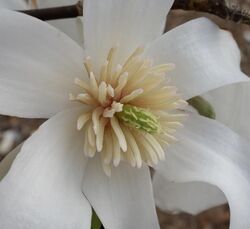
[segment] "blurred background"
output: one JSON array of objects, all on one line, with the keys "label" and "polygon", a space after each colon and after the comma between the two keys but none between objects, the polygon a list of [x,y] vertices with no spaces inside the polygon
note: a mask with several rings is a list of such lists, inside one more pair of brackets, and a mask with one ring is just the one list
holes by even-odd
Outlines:
[{"label": "blurred background", "polygon": [[[194,216],[183,213],[174,215],[165,213],[157,209],[161,227],[163,229],[229,229],[230,212],[227,205],[223,205],[198,214],[200,215]],[[231,31],[237,42],[242,52],[242,71],[250,76],[250,26],[241,24],[238,24],[207,14],[195,12],[189,12],[180,10],[176,10],[169,13],[166,27],[166,31],[194,18],[204,16],[209,18],[217,24],[223,29]],[[0,116],[0,160],[11,150],[17,145],[25,139],[29,137],[31,133],[37,129],[45,120],[26,119],[16,118],[17,117]],[[242,10],[242,14],[250,12],[250,0],[241,0],[236,1],[228,0],[227,2],[228,6],[235,9]]]}]

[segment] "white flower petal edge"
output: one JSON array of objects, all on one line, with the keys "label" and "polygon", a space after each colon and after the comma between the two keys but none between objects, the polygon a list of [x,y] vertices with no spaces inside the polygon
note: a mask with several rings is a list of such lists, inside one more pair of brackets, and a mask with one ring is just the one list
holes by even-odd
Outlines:
[{"label": "white flower petal edge", "polygon": [[81,183],[85,166],[87,161],[82,152],[83,147],[82,136],[75,127],[77,117],[81,111],[75,108],[58,114],[43,124],[24,144],[20,152],[12,165],[10,170],[0,183],[0,204],[1,208],[0,215],[0,228],[11,229],[21,229],[25,228],[30,229],[42,229],[46,228],[51,229],[59,228],[66,229],[89,229],[91,220],[91,208],[81,191]]},{"label": "white flower petal edge", "polygon": [[18,153],[20,152],[22,144],[19,145],[6,155],[2,161],[0,163],[0,181],[2,180],[5,175],[6,175],[10,168]]},{"label": "white flower petal edge", "polygon": [[109,177],[103,172],[100,159],[97,155],[94,159],[89,160],[84,174],[83,185],[83,192],[97,213],[105,228],[112,229],[126,229],[130,228],[145,229],[159,228],[153,197],[151,181],[150,175],[148,167],[143,166],[141,169],[132,168],[130,164],[122,163],[116,168],[112,169],[111,177]]},{"label": "white flower petal edge", "polygon": [[170,181],[181,182],[201,181],[213,184],[220,188],[224,193],[228,200],[230,208],[231,216],[230,229],[245,229],[249,228],[250,222],[249,214],[250,198],[249,194],[250,192],[250,146],[249,142],[245,140],[228,128],[214,120],[209,119],[196,115],[190,115],[185,124],[185,128],[181,129],[178,134],[179,143],[171,145],[168,149],[166,161],[160,163],[156,170],[160,174]]},{"label": "white flower petal edge", "polygon": [[27,9],[27,4],[23,1],[25,0],[0,0],[0,8],[10,9],[21,10]]},{"label": "white flower petal edge", "polygon": [[157,0],[153,1],[149,0],[102,0],[84,0],[84,9],[83,13],[84,17],[84,41],[87,52],[93,58],[96,66],[101,66],[106,58],[110,48],[118,43],[119,41],[121,53],[120,58],[120,63],[134,51],[139,46],[144,45],[162,34],[168,12],[172,5],[173,0]]},{"label": "white flower petal edge", "polygon": [[156,64],[168,63],[173,62],[176,66],[175,70],[171,72],[172,76],[172,80],[171,83],[176,86],[186,99],[199,95],[208,91],[225,85],[248,80],[247,76],[240,71],[240,52],[231,34],[218,28],[219,27],[210,21],[210,20],[203,18],[192,20],[168,32],[156,40],[149,44],[146,56],[153,59]]},{"label": "white flower petal edge", "polygon": [[72,83],[76,77],[81,78],[84,76],[83,67],[83,52],[80,46],[58,30],[44,22],[20,13],[4,10],[0,10],[0,25],[1,29],[0,44],[0,105],[0,114],[33,118],[47,118],[62,110],[67,107],[75,106],[68,98],[68,93],[77,91],[76,86]]},{"label": "white flower petal edge", "polygon": [[[82,17],[77,17],[79,18],[71,18],[56,20],[51,20],[47,22],[60,30],[66,34],[74,40],[80,45],[82,46],[83,44],[83,26]],[[36,2],[35,7],[42,8],[56,7],[76,4],[77,0],[52,0],[54,1],[48,0],[38,0],[34,2]]]},{"label": "white flower petal edge", "polygon": [[63,32],[75,41],[81,46],[83,46],[84,41],[83,34],[83,18],[81,17],[77,17],[79,18],[70,19],[72,18],[60,20],[52,20],[48,23],[50,24]]},{"label": "white flower petal edge", "polygon": [[249,118],[250,110],[250,82],[239,83],[230,85],[214,90],[202,95],[206,100],[210,102],[214,109],[216,114],[216,119],[229,127],[233,130],[241,135],[246,138],[250,140],[250,122]]},{"label": "white flower petal edge", "polygon": [[155,201],[157,206],[164,211],[168,211],[176,213],[183,212],[187,212],[194,215],[199,213],[210,208],[227,202],[226,198],[222,191],[217,187],[207,183],[201,182],[195,182],[177,183],[168,181],[165,177],[156,172],[153,178],[153,185]]}]

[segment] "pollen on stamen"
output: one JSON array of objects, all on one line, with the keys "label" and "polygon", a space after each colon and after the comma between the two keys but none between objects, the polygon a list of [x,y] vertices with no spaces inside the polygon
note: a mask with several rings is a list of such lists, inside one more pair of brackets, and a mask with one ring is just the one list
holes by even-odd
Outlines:
[{"label": "pollen on stamen", "polygon": [[186,117],[181,108],[187,104],[186,101],[182,100],[175,87],[169,85],[170,81],[168,75],[174,69],[175,65],[171,63],[157,65],[153,65],[153,61],[143,57],[144,47],[139,47],[122,63],[114,65],[119,62],[116,55],[119,51],[117,44],[108,51],[106,60],[103,60],[103,64],[97,69],[93,69],[92,59],[89,56],[85,58],[84,64],[87,75],[86,79],[75,79],[75,84],[83,91],[76,95],[70,94],[69,99],[74,102],[78,102],[87,108],[85,113],[81,114],[77,121],[76,128],[83,131],[84,154],[89,157],[93,157],[97,154],[101,155],[103,171],[109,176],[111,175],[112,167],[118,167],[122,160],[130,163],[134,167],[140,168],[143,163],[152,166],[165,159],[165,147],[177,140],[174,135],[177,129],[183,126],[182,122]]}]

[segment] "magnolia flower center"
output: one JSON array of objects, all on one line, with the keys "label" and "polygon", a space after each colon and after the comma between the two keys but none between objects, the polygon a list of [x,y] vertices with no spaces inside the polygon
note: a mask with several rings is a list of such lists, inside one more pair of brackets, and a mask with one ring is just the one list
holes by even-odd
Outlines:
[{"label": "magnolia flower center", "polygon": [[144,49],[140,47],[135,50],[128,58],[125,62],[114,66],[117,47],[112,47],[109,52],[106,60],[99,70],[93,69],[90,57],[87,57],[84,63],[85,68],[88,74],[88,80],[75,79],[75,83],[82,88],[83,92],[77,95],[70,94],[70,100],[80,102],[86,106],[87,111],[80,116],[77,121],[77,130],[84,130],[84,151],[87,157],[93,157],[97,152],[101,154],[103,168],[106,174],[110,176],[112,166],[118,166],[121,160],[129,162],[131,166],[140,168],[143,162],[150,166],[157,164],[158,160],[162,160],[166,157],[163,148],[176,139],[173,135],[175,131],[178,127],[182,126],[181,122],[185,116],[179,108],[183,107],[186,103],[177,93],[176,88],[168,85],[169,79],[165,74],[174,68],[174,64],[165,64],[153,66],[152,61],[142,57]]}]

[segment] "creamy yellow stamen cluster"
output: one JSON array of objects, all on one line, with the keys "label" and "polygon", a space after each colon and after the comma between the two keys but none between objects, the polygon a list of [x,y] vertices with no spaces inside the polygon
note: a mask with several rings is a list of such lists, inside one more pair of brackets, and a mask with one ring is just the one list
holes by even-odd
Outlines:
[{"label": "creamy yellow stamen cluster", "polygon": [[121,160],[129,162],[131,166],[141,168],[143,161],[150,166],[157,164],[158,160],[164,160],[165,156],[163,147],[176,140],[173,134],[178,127],[182,126],[181,122],[185,116],[179,109],[187,104],[177,93],[176,88],[168,85],[169,80],[166,76],[166,73],[174,68],[174,64],[165,64],[154,66],[151,61],[142,57],[144,49],[140,47],[135,50],[124,63],[113,67],[115,60],[115,54],[119,48],[115,47],[110,49],[105,62],[101,67],[99,72],[94,72],[92,66],[90,57],[87,57],[84,65],[89,77],[87,81],[76,79],[75,83],[83,89],[83,93],[76,95],[70,95],[70,99],[87,105],[89,109],[78,118],[77,125],[78,130],[84,129],[84,151],[87,156],[92,157],[99,151],[101,155],[103,168],[106,174],[111,175],[111,166],[118,166]]}]

